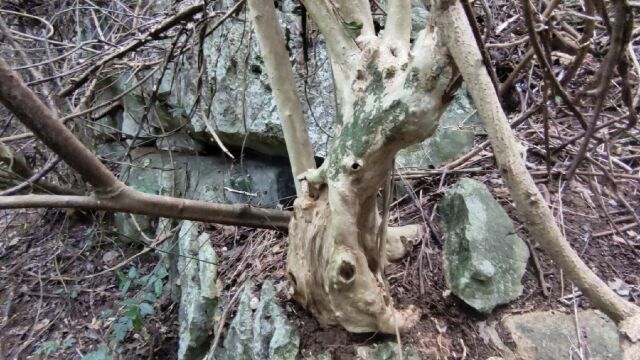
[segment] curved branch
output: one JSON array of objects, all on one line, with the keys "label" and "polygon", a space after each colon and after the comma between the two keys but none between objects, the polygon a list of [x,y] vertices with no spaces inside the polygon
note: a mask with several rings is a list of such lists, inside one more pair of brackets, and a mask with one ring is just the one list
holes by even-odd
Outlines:
[{"label": "curved branch", "polygon": [[551,84],[557,94],[561,97],[568,107],[570,111],[574,114],[584,129],[587,129],[588,126],[582,113],[577,107],[553,72],[552,67],[544,53],[537,34],[533,17],[533,10],[529,0],[521,0],[523,8],[531,45],[538,60],[542,68],[546,78]]},{"label": "curved branch", "polygon": [[[534,54],[534,49],[530,47],[522,58],[520,62],[509,75],[507,79],[500,85],[498,93],[501,98],[509,91],[511,87],[518,77],[520,72],[526,67],[533,58]],[[561,2],[560,0],[554,0],[550,3],[549,3],[542,14],[543,22],[547,22],[555,9]]]},{"label": "curved branch", "polygon": [[[30,176],[30,177],[19,184],[11,188],[1,191],[0,192],[0,196],[9,195],[14,194],[18,192],[34,185],[35,184],[39,185],[42,184],[46,186],[49,185],[56,185],[42,182],[41,179],[54,169],[60,161],[59,157],[51,160],[38,172]],[[65,190],[64,188],[59,190]]]},{"label": "curved branch", "polygon": [[628,6],[625,6],[625,1],[617,1],[615,21],[612,27],[611,40],[611,44],[599,71],[596,75],[597,81],[597,85],[594,90],[595,104],[592,117],[585,132],[584,138],[581,143],[577,153],[567,173],[567,181],[571,181],[578,167],[585,156],[589,147],[589,143],[595,132],[596,125],[602,111],[615,67],[627,46],[631,38],[631,34],[633,27],[633,14]]},{"label": "curved branch", "polygon": [[590,42],[593,37],[595,28],[595,21],[593,18],[595,11],[595,7],[592,0],[584,0],[584,7],[586,12],[586,16],[584,22],[583,34],[579,41],[579,46],[578,51],[571,64],[568,66],[565,74],[561,81],[562,84],[568,84],[573,78],[582,64],[587,54],[590,47]]},{"label": "curved branch", "polygon": [[509,187],[511,195],[526,227],[533,237],[537,239],[551,258],[596,306],[615,321],[620,323],[640,314],[640,309],[636,306],[620,297],[613,291],[583,262],[563,236],[555,221],[549,208],[528,171],[519,153],[518,146],[486,70],[481,66],[482,58],[461,5],[456,2],[444,9],[436,17],[439,21],[439,29],[447,29],[442,32],[451,53],[468,85],[468,88],[488,133],[496,159]]},{"label": "curved branch", "polygon": [[85,177],[90,184],[99,189],[106,190],[119,187],[124,185],[69,131],[25,84],[17,73],[11,69],[4,59],[0,58],[0,101],[28,128],[54,152],[60,156],[68,165]]},{"label": "curved branch", "polygon": [[496,73],[491,60],[491,56],[486,46],[485,41],[480,31],[480,27],[476,19],[472,4],[467,0],[462,0],[461,2],[465,11],[468,20],[470,24],[479,48],[483,57],[485,67],[486,67],[495,88],[498,90],[500,84]]},{"label": "curved branch", "polygon": [[33,185],[36,187],[55,194],[66,195],[80,195],[84,192],[80,190],[66,188],[42,179],[47,173],[53,169],[54,165],[50,169],[48,166],[36,173],[27,163],[25,157],[18,153],[15,153],[7,146],[0,141],[0,163],[4,163],[8,171],[9,177],[18,180],[25,180],[21,184],[0,192],[0,195],[6,195],[11,194]]}]

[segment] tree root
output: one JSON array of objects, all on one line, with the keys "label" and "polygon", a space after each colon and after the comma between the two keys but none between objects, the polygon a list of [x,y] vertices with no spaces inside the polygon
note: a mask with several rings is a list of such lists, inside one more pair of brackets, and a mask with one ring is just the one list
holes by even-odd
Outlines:
[{"label": "tree root", "polygon": [[[350,332],[380,332],[393,334],[408,329],[419,319],[420,313],[416,308],[409,308],[401,311],[394,309],[383,275],[378,270],[377,261],[377,249],[366,241],[376,237],[367,236],[364,230],[351,232],[359,241],[338,241],[342,229],[351,228],[350,224],[341,221],[331,222],[331,214],[325,186],[316,200],[301,198],[296,200],[289,235],[288,271],[291,285],[290,292],[293,297],[313,314],[322,326],[341,325]],[[421,236],[422,230],[418,224],[395,228],[389,228],[386,251],[387,257],[386,261],[397,261],[405,255],[412,241]],[[378,223],[377,219],[370,224],[369,231]],[[329,228],[326,223],[334,223]]]}]

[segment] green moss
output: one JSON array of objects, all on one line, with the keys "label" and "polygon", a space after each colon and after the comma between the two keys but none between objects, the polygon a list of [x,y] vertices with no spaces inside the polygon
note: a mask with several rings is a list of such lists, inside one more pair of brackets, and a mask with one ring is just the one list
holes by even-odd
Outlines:
[{"label": "green moss", "polygon": [[339,110],[336,116],[336,123],[338,127],[341,127],[343,123],[343,113],[340,111]]},{"label": "green moss", "polygon": [[409,73],[406,78],[404,85],[405,90],[406,89],[415,89],[418,85],[420,76],[420,70],[416,67],[412,67]]},{"label": "green moss", "polygon": [[349,154],[356,159],[364,158],[375,142],[388,137],[393,133],[406,117],[409,111],[408,105],[400,100],[395,100],[385,107],[384,103],[385,91],[382,72],[377,69],[373,62],[367,66],[372,78],[363,95],[354,102],[354,113],[352,121],[344,123],[339,137],[335,140],[330,159],[329,176],[330,180],[336,180],[340,174],[345,173],[349,167],[341,162]]}]

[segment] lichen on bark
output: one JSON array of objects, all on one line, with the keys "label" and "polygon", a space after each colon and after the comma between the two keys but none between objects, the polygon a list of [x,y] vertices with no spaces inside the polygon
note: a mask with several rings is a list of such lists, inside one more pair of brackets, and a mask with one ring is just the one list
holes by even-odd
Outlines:
[{"label": "lichen on bark", "polygon": [[303,184],[304,195],[296,200],[289,231],[288,271],[291,281],[290,292],[297,301],[310,310],[323,326],[338,324],[353,332],[375,332],[394,333],[410,327],[420,314],[414,309],[395,310],[383,272],[385,266],[402,255],[406,238],[420,236],[420,226],[414,226],[400,235],[401,231],[386,232],[384,219],[380,216],[376,200],[378,191],[390,174],[395,154],[401,149],[423,140],[435,131],[438,119],[444,108],[443,95],[452,78],[452,72],[448,57],[436,36],[422,36],[419,50],[401,57],[394,54],[395,50],[382,42],[372,42],[362,52],[359,66],[347,77],[351,82],[341,87],[350,89],[350,95],[340,99],[342,117],[338,133],[322,168],[301,174],[299,178]]}]

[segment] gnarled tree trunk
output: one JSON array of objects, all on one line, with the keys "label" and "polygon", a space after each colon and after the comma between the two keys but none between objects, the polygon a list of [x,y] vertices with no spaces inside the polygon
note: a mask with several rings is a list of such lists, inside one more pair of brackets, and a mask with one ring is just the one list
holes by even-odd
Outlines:
[{"label": "gnarled tree trunk", "polygon": [[[432,17],[410,50],[411,0],[389,0],[387,22],[382,37],[375,36],[367,0],[302,0],[325,38],[333,66],[339,110],[337,136],[322,167],[295,174],[299,182],[299,194],[289,228],[288,270],[291,280],[291,292],[295,299],[312,312],[323,325],[339,324],[353,332],[381,331],[392,334],[409,326],[418,314],[412,309],[395,310],[383,276],[384,266],[394,257],[402,255],[401,233],[409,229],[387,229],[387,219],[379,215],[376,198],[379,189],[389,177],[395,154],[401,149],[423,140],[434,132],[452,79],[452,67],[446,47],[452,52],[463,76],[470,83],[471,92],[487,127],[492,145],[496,148],[496,157],[508,180],[514,198],[529,230],[538,235],[550,254],[598,307],[623,325],[637,320],[638,308],[618,298],[582,263],[558,231],[546,205],[535,187],[520,157],[512,151],[515,139],[508,129],[507,123],[485,69],[460,4],[453,0],[422,1],[431,6]],[[256,18],[268,13],[275,17],[271,2],[249,0],[257,33],[279,31],[260,25]],[[276,40],[282,42],[282,36],[272,33],[267,37],[258,35],[263,53],[271,51]],[[354,39],[344,31],[345,24],[360,29],[360,35]],[[265,62],[270,73],[279,70]],[[279,101],[278,108],[288,106]],[[294,121],[290,116],[281,121]],[[409,234],[417,234],[414,226]]]},{"label": "gnarled tree trunk", "polygon": [[[443,98],[452,78],[452,71],[448,57],[433,28],[428,25],[411,50],[409,45],[410,19],[410,1],[391,1],[390,10],[404,16],[391,16],[384,37],[378,38],[371,32],[372,24],[363,24],[362,35],[355,40],[348,37],[333,16],[334,10],[325,1],[306,1],[306,5],[326,37],[334,68],[339,108],[337,135],[322,166],[296,175],[300,183],[301,193],[294,206],[295,211],[289,227],[288,270],[293,298],[312,312],[322,325],[340,324],[350,331],[394,333],[410,325],[418,314],[412,309],[397,311],[394,307],[383,276],[384,267],[392,258],[402,255],[401,232],[416,235],[418,227],[391,229],[387,235],[386,220],[380,216],[376,200],[379,188],[385,184],[392,172],[394,155],[401,149],[424,140],[434,132],[444,107]],[[275,36],[279,29],[267,25],[266,17],[276,17],[271,2],[250,0],[249,4],[267,68],[271,74],[278,64],[269,60],[281,46],[282,36]],[[352,15],[365,22],[370,21],[370,16],[362,16],[362,11],[369,9],[368,4],[345,3],[341,9],[345,16]],[[291,106],[279,101],[278,106]]]}]

